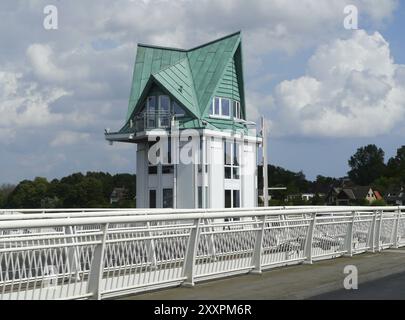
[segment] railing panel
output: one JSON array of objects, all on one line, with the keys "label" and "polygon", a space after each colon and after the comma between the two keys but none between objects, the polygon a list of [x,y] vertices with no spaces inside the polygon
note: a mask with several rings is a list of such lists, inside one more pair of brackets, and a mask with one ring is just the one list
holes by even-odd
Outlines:
[{"label": "railing panel", "polygon": [[311,218],[303,216],[294,216],[288,217],[281,216],[277,217],[267,218],[264,233],[263,245],[262,264],[265,268],[273,265],[277,265],[294,261],[298,263],[305,260],[305,243],[309,228]]},{"label": "railing panel", "polygon": [[196,278],[203,278],[219,276],[225,273],[246,272],[253,266],[251,264],[256,235],[259,229],[255,220],[250,218],[236,220],[232,218],[227,218],[223,219],[217,219],[206,224],[201,227],[200,238],[198,244],[196,263]]},{"label": "railing panel", "polygon": [[34,216],[30,220],[22,213],[13,218],[3,216],[0,220],[0,299],[81,299],[86,298],[98,299],[183,284],[192,284],[196,281],[250,272],[278,266],[335,257],[345,254],[359,253],[368,250],[374,251],[392,247],[405,246],[405,215],[403,207],[354,208],[340,207],[302,207],[298,208],[265,208],[224,210],[180,210],[178,215],[175,211],[154,210],[116,211],[83,211],[83,217],[78,217],[78,211],[68,212],[43,213],[42,219],[36,211],[28,211]]},{"label": "railing panel", "polygon": [[317,217],[317,221],[315,227],[312,245],[312,259],[321,258],[326,258],[332,256],[337,256],[345,254],[347,250],[345,246],[346,233],[348,229],[349,224],[352,223],[352,214],[347,214],[328,216],[321,216]]}]

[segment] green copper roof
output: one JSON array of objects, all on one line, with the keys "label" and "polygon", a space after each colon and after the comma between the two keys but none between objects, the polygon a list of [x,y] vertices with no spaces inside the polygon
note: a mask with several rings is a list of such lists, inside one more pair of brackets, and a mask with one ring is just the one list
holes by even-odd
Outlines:
[{"label": "green copper roof", "polygon": [[239,100],[241,104],[242,114],[246,115],[245,107],[241,44],[241,34],[239,32],[189,50],[143,45],[138,46],[127,115],[126,124],[141,109],[151,87],[155,84],[160,87],[176,99],[191,116],[196,117],[194,123],[200,124],[200,120],[205,120],[215,127],[216,123],[209,118],[209,107],[213,97],[218,96]]}]

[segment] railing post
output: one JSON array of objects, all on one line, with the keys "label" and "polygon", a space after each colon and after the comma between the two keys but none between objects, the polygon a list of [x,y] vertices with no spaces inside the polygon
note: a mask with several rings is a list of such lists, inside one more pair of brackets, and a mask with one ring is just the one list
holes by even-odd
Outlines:
[{"label": "railing post", "polygon": [[379,252],[382,250],[381,243],[381,233],[383,218],[383,211],[378,211],[380,219],[377,219],[377,232],[376,243],[376,247]]},{"label": "railing post", "polygon": [[312,256],[312,250],[314,233],[316,222],[316,218],[317,214],[313,212],[312,216],[308,229],[307,236],[305,244],[305,249],[304,249],[306,260],[303,262],[306,264],[311,264],[313,263]]},{"label": "railing post", "polygon": [[394,232],[393,247],[395,248],[399,248],[399,228],[401,217],[401,210],[402,209],[398,208],[397,213],[397,217],[395,221]]},{"label": "railing post", "polygon": [[351,257],[353,256],[353,235],[354,225],[355,221],[356,213],[354,210],[352,213],[352,219],[348,226],[346,237],[346,245],[347,255]]},{"label": "railing post", "polygon": [[264,233],[266,221],[266,216],[262,216],[259,220],[257,224],[258,229],[256,235],[255,243],[254,246],[254,250],[252,258],[252,263],[250,264],[254,267],[251,271],[252,274],[261,274],[262,272],[261,263],[261,259],[263,251],[263,243]]},{"label": "railing post", "polygon": [[375,237],[376,233],[377,215],[377,211],[373,211],[373,219],[370,228],[370,233],[368,239],[368,247],[369,247],[368,251],[375,252]]},{"label": "railing post", "polygon": [[[155,242],[153,239],[149,239],[151,240],[148,240],[147,254],[147,257],[150,261],[152,267],[155,268],[157,265],[157,261],[155,249]],[[150,222],[147,222],[146,224],[148,229],[147,234],[148,237],[153,237],[152,233],[150,231]]]},{"label": "railing post", "polygon": [[[215,228],[214,227],[210,227],[209,229],[212,233],[209,235],[208,246],[208,253],[214,260],[215,258],[216,252],[214,234]],[[210,223],[213,224],[214,220],[212,219],[206,219],[205,221],[208,226]]]},{"label": "railing post", "polygon": [[182,285],[188,287],[194,287],[195,263],[197,253],[199,237],[200,230],[200,226],[201,218],[194,220],[194,225],[191,230],[189,239],[188,244],[186,249],[184,262],[182,274],[186,278]]},{"label": "railing post", "polygon": [[104,255],[106,244],[107,235],[108,229],[109,224],[108,223],[101,226],[100,231],[102,232],[101,241],[95,248],[94,252],[94,256],[91,265],[89,274],[88,285],[88,292],[93,294],[89,299],[96,300],[101,300],[101,292],[100,288],[104,269]]}]

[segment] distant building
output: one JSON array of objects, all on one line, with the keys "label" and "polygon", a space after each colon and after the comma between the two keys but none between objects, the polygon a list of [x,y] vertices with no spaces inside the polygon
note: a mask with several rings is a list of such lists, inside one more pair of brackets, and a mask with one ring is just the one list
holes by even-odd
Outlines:
[{"label": "distant building", "polygon": [[303,193],[301,194],[296,194],[288,195],[287,197],[287,201],[295,201],[299,200],[304,201],[310,201],[317,195],[313,193]]},{"label": "distant building", "polygon": [[357,187],[342,188],[336,197],[335,205],[349,205],[358,204],[364,201],[368,202],[370,204],[375,201],[383,199],[379,192],[374,190],[368,186],[355,186]]},{"label": "distant building", "polygon": [[337,197],[341,191],[343,189],[339,187],[332,187],[329,192],[326,196],[325,202],[329,205],[336,205],[337,201]]},{"label": "distant building", "polygon": [[403,187],[400,188],[391,190],[388,191],[386,196],[385,197],[385,201],[390,205],[405,205],[405,191]]},{"label": "distant building", "polygon": [[125,199],[128,193],[128,190],[124,188],[115,188],[112,192],[110,196],[110,204],[118,203],[119,202]]}]

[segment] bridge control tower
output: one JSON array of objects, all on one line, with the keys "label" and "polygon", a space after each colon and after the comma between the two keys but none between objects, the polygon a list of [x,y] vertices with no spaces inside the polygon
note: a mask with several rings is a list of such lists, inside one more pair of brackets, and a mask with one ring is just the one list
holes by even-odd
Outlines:
[{"label": "bridge control tower", "polygon": [[[124,126],[117,132],[106,131],[105,138],[111,142],[133,143],[137,145],[137,208],[214,208],[257,207],[257,165],[258,149],[263,139],[256,134],[256,124],[246,121],[247,111],[244,88],[241,34],[239,32],[189,50],[169,48],[139,44],[138,46],[128,110]],[[160,161],[151,160],[151,154],[156,155]],[[159,143],[166,148],[155,148]],[[184,161],[189,156],[193,161]]]}]

